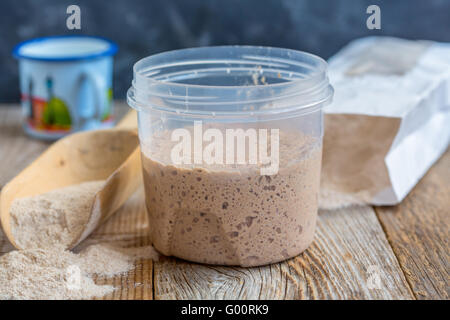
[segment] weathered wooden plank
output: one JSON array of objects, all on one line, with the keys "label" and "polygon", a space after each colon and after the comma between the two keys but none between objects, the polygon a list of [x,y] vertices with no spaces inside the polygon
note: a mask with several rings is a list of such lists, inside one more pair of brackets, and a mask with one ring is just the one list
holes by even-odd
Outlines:
[{"label": "weathered wooden plank", "polygon": [[333,211],[324,211],[320,213],[315,241],[310,248],[301,255],[286,262],[255,268],[238,268],[210,266],[187,263],[173,258],[166,258],[154,263],[154,275],[155,299],[412,299],[413,296],[372,208],[367,206],[362,206]]},{"label": "weathered wooden plank", "polygon": [[0,109],[0,190],[11,179],[31,162],[48,147],[49,143],[39,140],[33,139],[26,135],[22,128],[21,115],[21,111],[19,105],[11,105],[9,106],[1,106]]},{"label": "weathered wooden plank", "polygon": [[376,211],[386,233],[389,241],[399,261],[409,283],[417,299],[449,299],[450,293],[449,273],[450,267],[449,247],[450,203],[450,150],[440,159],[400,205],[389,207],[377,207]]}]

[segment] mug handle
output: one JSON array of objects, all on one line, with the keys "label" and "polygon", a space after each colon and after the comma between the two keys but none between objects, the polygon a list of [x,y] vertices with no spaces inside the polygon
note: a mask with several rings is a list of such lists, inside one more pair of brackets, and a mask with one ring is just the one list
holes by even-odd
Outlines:
[{"label": "mug handle", "polygon": [[[84,72],[80,75],[80,79],[78,89],[78,105],[79,127],[82,127],[89,119],[93,118],[96,120],[101,121],[102,113],[104,109],[106,101],[106,94],[103,93],[106,91],[106,84],[103,78],[97,75],[88,72]],[[94,91],[94,106],[93,110],[87,110],[84,106],[87,100],[92,98],[88,96],[84,96],[83,97],[84,93],[82,89],[84,85],[90,85]]]}]

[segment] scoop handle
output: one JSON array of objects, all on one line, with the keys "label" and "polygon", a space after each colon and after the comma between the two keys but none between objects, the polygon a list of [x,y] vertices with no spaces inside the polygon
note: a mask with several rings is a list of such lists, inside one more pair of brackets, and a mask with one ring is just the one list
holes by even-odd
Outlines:
[{"label": "scoop handle", "polygon": [[[108,177],[103,188],[96,195],[89,220],[80,236],[69,248],[73,248],[86,238],[98,227],[102,224],[125,203],[128,198],[137,190],[139,186],[143,184],[142,177],[142,168],[140,154],[140,148],[138,145],[123,164]],[[136,110],[129,110],[125,116],[121,119],[113,130],[126,130],[137,133],[138,126],[137,119],[137,114]]]}]

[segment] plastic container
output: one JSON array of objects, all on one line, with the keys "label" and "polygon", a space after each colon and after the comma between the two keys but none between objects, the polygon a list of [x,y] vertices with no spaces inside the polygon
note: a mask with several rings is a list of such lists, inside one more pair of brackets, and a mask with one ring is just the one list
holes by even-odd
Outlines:
[{"label": "plastic container", "polygon": [[278,48],[239,46],[223,46],[177,50],[144,58],[135,64],[133,85],[128,92],[128,103],[138,111],[139,134],[141,146],[147,210],[149,215],[153,245],[163,254],[201,263],[227,265],[254,266],[278,262],[297,255],[306,249],[313,240],[317,214],[323,130],[322,107],[330,102],[334,92],[327,79],[327,63],[319,57],[303,52]]},{"label": "plastic container", "polygon": [[113,56],[117,51],[117,45],[109,40],[99,37],[85,36],[56,36],[39,38],[26,41],[19,44],[13,49],[13,54],[19,61],[19,73],[24,129],[29,135],[46,140],[54,140],[70,133],[78,131],[110,127],[114,126],[112,86],[113,64]]}]

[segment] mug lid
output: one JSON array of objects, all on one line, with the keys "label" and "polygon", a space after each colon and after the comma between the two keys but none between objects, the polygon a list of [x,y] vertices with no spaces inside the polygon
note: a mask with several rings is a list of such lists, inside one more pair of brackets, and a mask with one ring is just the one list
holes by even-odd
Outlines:
[{"label": "mug lid", "polygon": [[20,43],[14,48],[12,53],[15,58],[20,59],[28,59],[44,61],[69,61],[91,59],[107,56],[112,56],[117,52],[118,48],[117,44],[105,38],[95,36],[77,35],[65,35],[63,36],[53,36],[37,38],[25,41]]}]

